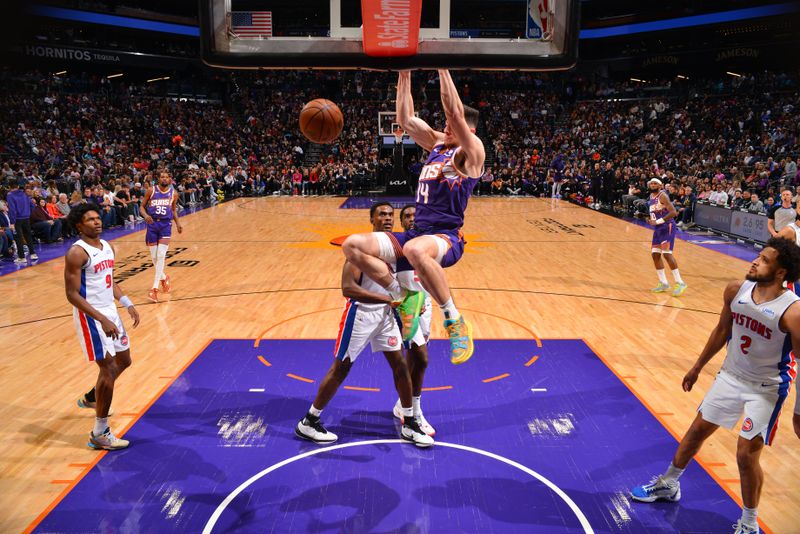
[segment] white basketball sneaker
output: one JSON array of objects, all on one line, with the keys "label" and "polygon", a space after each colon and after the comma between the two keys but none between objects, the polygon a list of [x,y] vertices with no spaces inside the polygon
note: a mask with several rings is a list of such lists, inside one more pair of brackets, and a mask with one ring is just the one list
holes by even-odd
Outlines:
[{"label": "white basketball sneaker", "polygon": [[90,432],[89,441],[87,445],[92,448],[99,450],[120,450],[128,447],[130,443],[126,440],[118,438],[113,434],[110,428],[106,428],[104,432],[96,437],[93,432]]},{"label": "white basketball sneaker", "polygon": [[424,448],[432,446],[434,442],[433,438],[423,432],[415,418],[407,418],[403,423],[401,432],[401,436],[403,439],[414,443],[417,447]]},{"label": "white basketball sneaker", "polygon": [[[417,419],[419,425],[423,432],[429,436],[435,436],[436,432],[434,428],[429,424],[425,418],[421,410],[419,416],[415,419]],[[399,398],[393,408],[393,415],[402,423],[404,419],[402,412],[402,406]]]},{"label": "white basketball sneaker", "polygon": [[333,443],[338,439],[337,435],[326,430],[322,424],[319,418],[308,414],[298,422],[295,428],[295,433],[298,437],[320,444],[328,444]]},{"label": "white basketball sneaker", "polygon": [[760,529],[758,525],[754,527],[746,524],[740,519],[733,525],[734,529],[734,534],[760,534]]}]

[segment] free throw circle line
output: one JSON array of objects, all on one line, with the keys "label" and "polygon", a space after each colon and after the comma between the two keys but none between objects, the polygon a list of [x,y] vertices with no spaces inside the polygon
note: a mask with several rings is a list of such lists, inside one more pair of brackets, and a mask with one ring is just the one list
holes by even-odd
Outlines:
[{"label": "free throw circle line", "polygon": [[[412,446],[405,441],[400,439],[379,439],[345,443],[325,447],[302,453],[272,465],[251,477],[240,485],[223,500],[211,516],[203,529],[202,534],[211,534],[218,520],[229,504],[241,493],[256,481],[270,473],[286,465],[311,456],[335,450],[364,445],[391,444],[402,444],[406,446]],[[463,450],[491,458],[516,468],[532,476],[544,484],[561,498],[571,509],[578,519],[586,534],[595,534],[587,518],[573,500],[562,490],[547,478],[519,463],[499,455],[473,447],[445,442],[436,442],[435,447],[445,447]]]}]

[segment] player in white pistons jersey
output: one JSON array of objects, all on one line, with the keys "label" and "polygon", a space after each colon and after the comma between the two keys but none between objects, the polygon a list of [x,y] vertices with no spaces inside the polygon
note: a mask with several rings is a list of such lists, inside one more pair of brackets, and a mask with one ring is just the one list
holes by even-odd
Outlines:
[{"label": "player in white pistons jersey", "polygon": [[[434,440],[421,430],[412,408],[412,385],[407,364],[402,352],[402,337],[399,318],[390,304],[392,300],[388,292],[349,262],[345,262],[342,275],[342,293],[348,299],[342,317],[334,351],[334,361],[320,384],[317,395],[308,412],[296,425],[295,432],[298,437],[322,444],[334,443],[339,437],[325,429],[320,420],[321,414],[349,373],[355,360],[369,343],[373,352],[383,352],[393,372],[395,386],[400,397],[404,419],[400,436],[420,447],[430,447]],[[374,231],[392,231],[394,221],[394,210],[390,203],[375,203],[370,210],[370,219]]]},{"label": "player in white pistons jersey", "polygon": [[[800,348],[800,297],[783,286],[785,282],[790,284],[800,277],[800,248],[792,241],[779,237],[771,239],[753,262],[744,282],[730,282],[724,292],[724,304],[718,324],[712,332],[698,360],[683,379],[683,391],[691,391],[703,368],[723,346],[727,345],[727,355],[713,385],[698,408],[698,415],[681,441],[671,464],[665,472],[631,491],[631,498],[641,502],[653,502],[657,500],[678,501],[681,495],[678,479],[706,440],[721,426],[733,428],[744,414],[737,445],[737,463],[739,468],[743,505],[742,516],[733,528],[735,533],[758,533],[757,510],[764,478],[759,459],[764,445],[771,445],[776,435],[781,409],[798,371],[794,355]],[[793,422],[795,432],[800,439],[800,400],[795,405]]]},{"label": "player in white pistons jersey", "polygon": [[108,242],[99,238],[102,228],[99,207],[93,204],[83,204],[73,209],[69,215],[70,221],[81,237],[65,254],[65,287],[67,300],[73,305],[73,320],[81,347],[88,361],[93,361],[100,367],[96,386],[78,401],[79,407],[94,408],[96,416],[94,429],[90,432],[88,445],[96,449],[115,450],[127,447],[128,441],[117,438],[110,430],[108,419],[115,381],[131,363],[129,340],[114,303],[115,298],[127,308],[136,328],[139,322],[138,312],[113,279],[115,257],[114,250]]},{"label": "player in white pistons jersey", "polygon": [[[393,269],[402,286],[425,295],[423,309],[420,315],[418,329],[410,341],[404,344],[407,351],[407,361],[412,383],[412,405],[414,416],[419,422],[421,429],[430,436],[434,436],[436,432],[425,417],[421,405],[421,396],[424,377],[428,364],[428,356],[427,345],[430,335],[432,311],[432,302],[415,271],[408,265],[409,270],[399,270],[395,264]],[[409,204],[401,209],[400,214],[401,225],[406,232],[413,227],[415,220],[416,204]],[[401,402],[399,398],[393,409],[394,416],[403,422]]]}]

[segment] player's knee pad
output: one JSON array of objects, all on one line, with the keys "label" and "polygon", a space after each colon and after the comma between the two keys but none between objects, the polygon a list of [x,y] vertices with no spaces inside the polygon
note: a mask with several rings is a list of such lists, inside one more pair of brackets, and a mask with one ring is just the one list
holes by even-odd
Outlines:
[{"label": "player's knee pad", "polygon": [[667,249],[667,250],[662,249],[661,253],[663,254],[661,255],[670,255],[672,254],[672,250]]},{"label": "player's knee pad", "polygon": [[450,247],[449,242],[445,239],[436,235],[433,236],[438,248],[437,253],[436,260],[440,265],[444,256],[447,252]]},{"label": "player's knee pad", "polygon": [[385,232],[374,232],[372,235],[377,239],[379,250],[379,258],[388,263],[396,263],[397,259],[396,250],[392,240],[392,236],[391,236]]},{"label": "player's knee pad", "polygon": [[651,253],[656,254],[662,254],[663,252],[663,250],[659,247],[652,247],[651,249]]}]

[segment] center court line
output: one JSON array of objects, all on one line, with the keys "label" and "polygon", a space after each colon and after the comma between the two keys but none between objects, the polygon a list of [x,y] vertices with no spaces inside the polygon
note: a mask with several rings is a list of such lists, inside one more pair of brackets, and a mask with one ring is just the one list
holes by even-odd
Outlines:
[{"label": "center court line", "polygon": [[251,388],[250,387],[249,392],[265,392],[265,388]]},{"label": "center court line", "polygon": [[[400,444],[404,446],[410,445],[402,439],[379,439],[356,442],[345,443],[317,449],[299,454],[272,465],[251,477],[236,488],[223,500],[211,516],[202,530],[202,534],[211,534],[219,518],[231,502],[241,493],[255,482],[272,472],[284,466],[305,458],[330,451],[363,445]],[[484,450],[462,445],[437,441],[435,446],[457,449],[488,457],[516,468],[530,475],[540,481],[561,498],[571,509],[576,516],[586,534],[594,534],[594,531],[586,517],[574,501],[560,488],[548,479],[527,467],[507,458]]]},{"label": "center court line", "polygon": [[547,390],[547,388],[531,388],[531,392],[546,392]]}]

